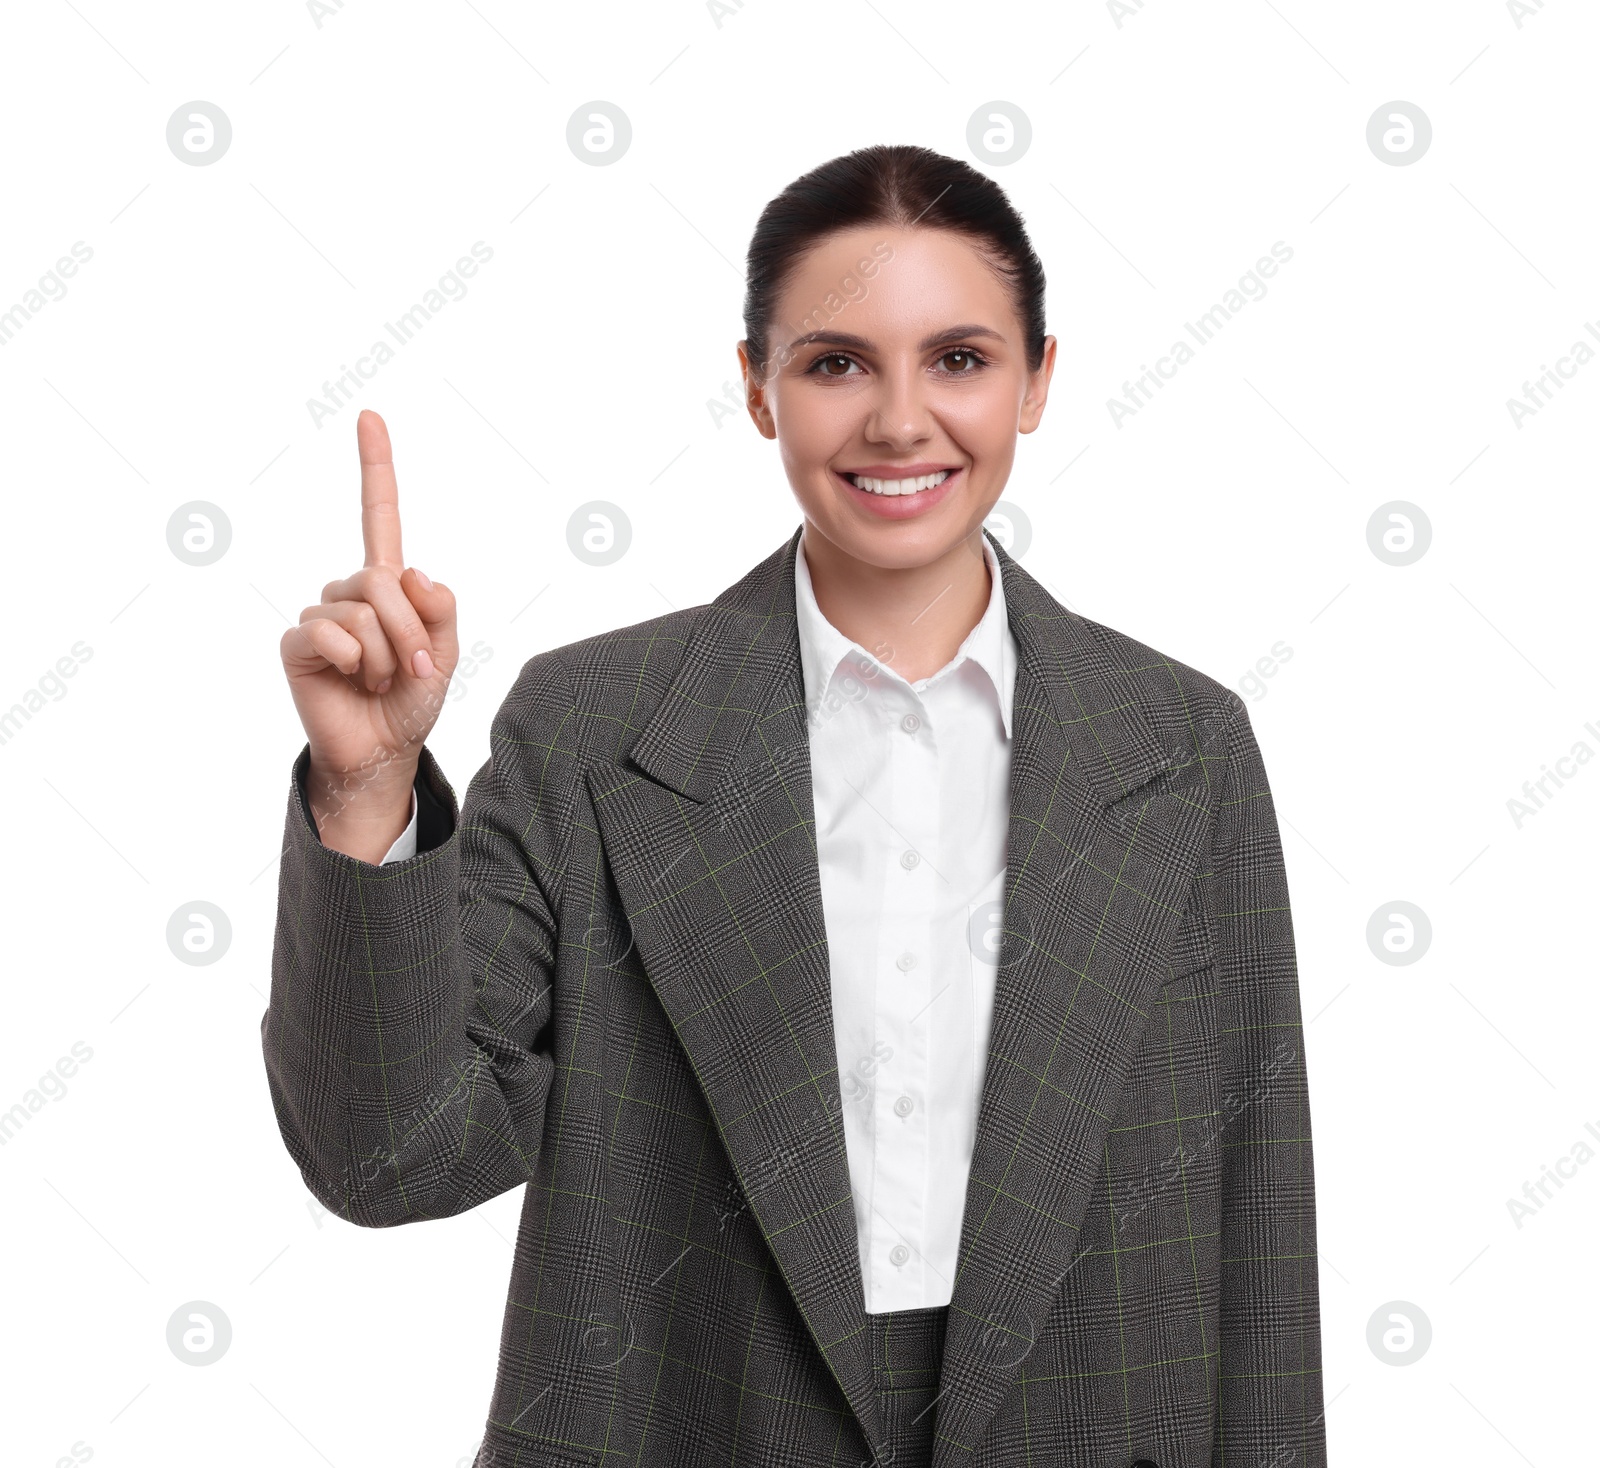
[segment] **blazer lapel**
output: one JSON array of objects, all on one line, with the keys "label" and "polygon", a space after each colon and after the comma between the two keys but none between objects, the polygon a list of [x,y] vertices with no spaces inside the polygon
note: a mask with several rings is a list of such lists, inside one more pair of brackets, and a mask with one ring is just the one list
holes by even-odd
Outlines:
[{"label": "blazer lapel", "polygon": [[1011,629],[1018,643],[1002,941],[989,1046],[936,1408],[934,1468],[965,1461],[1018,1375],[1074,1257],[1076,1239],[1125,1083],[1161,984],[1170,976],[1169,959],[1187,892],[1207,844],[1224,741],[1219,721],[1198,718],[1164,742],[1135,702],[1136,681],[1150,678],[1170,686],[1175,676],[1153,652],[1146,667],[1119,668],[1082,618],[1060,606],[996,541]]},{"label": "blazer lapel", "polygon": [[690,632],[674,682],[629,752],[633,768],[592,771],[588,776],[607,856],[645,970],[693,1067],[750,1211],[768,1243],[802,1319],[876,1454],[882,1446],[841,1108],[793,579],[798,529],[786,544],[719,596]]}]

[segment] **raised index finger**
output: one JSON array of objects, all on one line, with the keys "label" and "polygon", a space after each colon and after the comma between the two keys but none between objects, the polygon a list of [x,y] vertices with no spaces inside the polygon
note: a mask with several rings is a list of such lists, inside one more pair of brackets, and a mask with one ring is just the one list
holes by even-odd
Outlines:
[{"label": "raised index finger", "polygon": [[356,427],[361,468],[362,502],[362,523],[366,566],[390,566],[398,573],[403,567],[397,491],[390,440],[384,420],[373,410],[363,410],[358,416]]}]

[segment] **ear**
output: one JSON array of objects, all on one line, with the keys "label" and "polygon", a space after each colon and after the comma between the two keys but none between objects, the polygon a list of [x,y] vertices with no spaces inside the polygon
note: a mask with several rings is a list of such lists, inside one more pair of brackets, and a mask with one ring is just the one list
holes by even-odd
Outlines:
[{"label": "ear", "polygon": [[749,357],[747,340],[742,339],[735,345],[744,384],[747,410],[760,433],[769,440],[777,437],[774,418],[768,400],[767,378],[755,371]]},{"label": "ear", "polygon": [[1029,375],[1028,385],[1020,407],[1018,431],[1022,433],[1031,433],[1037,428],[1042,418],[1056,356],[1056,337],[1046,336],[1040,368]]}]

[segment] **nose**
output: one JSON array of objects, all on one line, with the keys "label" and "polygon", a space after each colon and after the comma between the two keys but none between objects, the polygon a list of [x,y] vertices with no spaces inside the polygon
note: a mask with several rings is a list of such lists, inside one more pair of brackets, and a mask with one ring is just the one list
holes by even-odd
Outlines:
[{"label": "nose", "polygon": [[882,444],[897,453],[903,453],[932,436],[934,429],[932,413],[926,395],[926,384],[916,366],[901,368],[887,365],[880,368],[869,405],[865,436],[869,441]]}]

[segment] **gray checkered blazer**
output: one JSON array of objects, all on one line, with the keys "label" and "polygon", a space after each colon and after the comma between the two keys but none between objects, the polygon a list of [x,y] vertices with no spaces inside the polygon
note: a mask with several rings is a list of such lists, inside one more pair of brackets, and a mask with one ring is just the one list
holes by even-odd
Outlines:
[{"label": "gray checkered blazer", "polygon": [[[352,1223],[377,1228],[454,1215],[527,1183],[480,1468],[867,1464],[885,1460],[842,1126],[792,576],[799,531],[712,602],[568,644],[529,659],[492,725],[492,747],[461,808],[431,754],[422,756],[419,854],[381,869],[322,846],[303,800],[304,749],[293,773],[263,1048],[271,1095],[286,1148],[321,1203]],[[1018,665],[1003,947],[936,1412],[936,1467],[1322,1468],[1325,1463],[1311,1136],[1296,965],[1285,871],[1267,776],[1243,703],[1218,681],[1062,607],[996,542]]]}]

